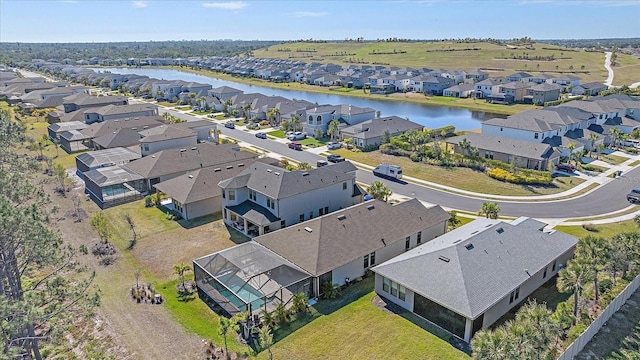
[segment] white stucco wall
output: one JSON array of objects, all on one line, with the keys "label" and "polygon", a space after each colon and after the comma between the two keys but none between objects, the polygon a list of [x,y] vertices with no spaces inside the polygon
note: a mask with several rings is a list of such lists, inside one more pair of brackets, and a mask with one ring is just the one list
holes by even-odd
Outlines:
[{"label": "white stucco wall", "polygon": [[[164,150],[169,149],[181,148],[185,148],[197,145],[197,138],[195,134],[192,136],[183,138],[173,139],[166,140],[149,143],[141,143],[140,146],[142,155],[145,156]],[[149,150],[145,149],[145,145],[148,145],[148,149]]]}]

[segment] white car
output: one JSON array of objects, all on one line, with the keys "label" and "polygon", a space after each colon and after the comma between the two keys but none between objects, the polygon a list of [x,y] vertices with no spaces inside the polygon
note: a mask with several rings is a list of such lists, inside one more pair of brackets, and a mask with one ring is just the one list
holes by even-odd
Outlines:
[{"label": "white car", "polygon": [[287,136],[287,140],[288,139],[292,141],[297,140],[301,140],[306,138],[306,133],[302,132],[296,132]]},{"label": "white car", "polygon": [[329,150],[333,150],[341,148],[341,143],[337,142],[331,142],[327,144],[327,149]]}]

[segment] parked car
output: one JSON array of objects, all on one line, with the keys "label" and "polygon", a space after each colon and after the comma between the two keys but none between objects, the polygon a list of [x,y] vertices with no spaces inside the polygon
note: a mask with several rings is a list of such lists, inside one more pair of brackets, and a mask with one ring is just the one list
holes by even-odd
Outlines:
[{"label": "parked car", "polygon": [[345,161],[345,158],[341,157],[343,156],[332,154],[331,154],[327,156],[327,161],[334,163],[342,162]]},{"label": "parked car", "polygon": [[235,123],[232,121],[227,121],[225,124],[225,126],[226,128],[235,129]]},{"label": "parked car", "polygon": [[247,129],[259,129],[259,125],[258,124],[253,122],[250,122],[245,125]]},{"label": "parked car", "polygon": [[327,149],[329,150],[333,150],[341,148],[342,144],[338,142],[331,142],[327,144]]},{"label": "parked car", "polygon": [[292,142],[291,141],[288,145],[289,148],[296,150],[302,150],[302,144],[296,141]]},{"label": "parked car", "polygon": [[571,164],[559,164],[555,166],[557,170],[563,171],[571,173],[575,172],[575,166]]},{"label": "parked car", "polygon": [[328,161],[324,160],[318,160],[316,164],[316,167],[321,167],[329,165]]},{"label": "parked car", "polygon": [[153,99],[153,96],[148,94],[146,95],[145,95],[141,98],[146,99]]},{"label": "parked car", "polygon": [[288,139],[293,141],[294,140],[301,140],[306,138],[306,133],[302,132],[295,132],[287,137]]},{"label": "parked car", "polygon": [[290,136],[294,134],[294,133],[293,131],[289,131],[285,133],[285,137],[288,139]]},{"label": "parked car", "polygon": [[635,204],[640,203],[640,188],[635,188],[631,190],[631,191],[626,197],[627,201],[628,201]]},{"label": "parked car", "polygon": [[256,137],[262,139],[267,139],[267,137],[266,133],[263,132],[259,132],[255,134]]}]

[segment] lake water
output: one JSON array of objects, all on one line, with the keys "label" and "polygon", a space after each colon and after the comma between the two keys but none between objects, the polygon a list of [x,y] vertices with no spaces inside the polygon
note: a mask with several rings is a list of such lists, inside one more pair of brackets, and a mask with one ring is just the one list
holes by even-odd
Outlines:
[{"label": "lake water", "polygon": [[[182,80],[188,82],[194,82],[210,84],[214,87],[229,86],[243,91],[247,93],[261,93],[268,96],[280,96],[291,99],[298,99],[320,104],[350,104],[360,107],[369,107],[382,112],[380,116],[390,116],[394,115],[409,119],[428,128],[437,128],[453,124],[457,130],[466,130],[477,129],[481,127],[481,122],[496,117],[504,118],[506,115],[442,106],[436,106],[396,101],[389,101],[352,97],[340,95],[313,93],[296,90],[286,90],[246,84],[170,69],[142,68],[109,68],[107,71],[119,74],[134,74],[143,75],[162,80]],[[105,71],[103,68],[94,68],[95,71]],[[292,88],[296,86],[295,82],[291,84]]]}]

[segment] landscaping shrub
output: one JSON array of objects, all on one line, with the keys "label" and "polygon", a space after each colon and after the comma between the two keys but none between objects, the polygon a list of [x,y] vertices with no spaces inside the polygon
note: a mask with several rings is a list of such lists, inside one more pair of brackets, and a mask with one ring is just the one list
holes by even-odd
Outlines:
[{"label": "landscaping shrub", "polygon": [[586,325],[582,323],[578,323],[569,330],[567,337],[566,342],[565,342],[567,345],[572,343],[579,336],[585,331],[587,327]]},{"label": "landscaping shrub", "polygon": [[599,230],[596,226],[592,224],[586,223],[587,224],[583,224],[582,227],[585,230],[591,232],[598,232]]},{"label": "landscaping shrub", "polygon": [[603,278],[598,284],[598,288],[600,293],[602,294],[606,294],[609,290],[613,288],[613,282],[612,280],[608,278]]},{"label": "landscaping shrub", "polygon": [[152,195],[146,195],[144,199],[144,205],[145,207],[149,207],[153,206],[153,200]]},{"label": "landscaping shrub", "polygon": [[412,152],[410,155],[410,159],[414,162],[419,162],[423,159],[422,158],[420,154],[421,153],[416,152]]},{"label": "landscaping shrub", "polygon": [[379,147],[381,148],[380,149],[381,153],[389,155],[408,157],[410,156],[411,152],[398,147],[393,146],[393,144],[384,144]]},{"label": "landscaping shrub", "polygon": [[506,182],[518,184],[539,185],[543,185],[550,184],[552,181],[552,179],[548,172],[540,172],[545,175],[536,175],[522,171],[515,175],[508,171],[500,168],[495,168],[487,171],[487,175],[495,179]]}]

